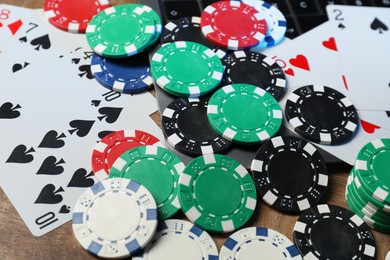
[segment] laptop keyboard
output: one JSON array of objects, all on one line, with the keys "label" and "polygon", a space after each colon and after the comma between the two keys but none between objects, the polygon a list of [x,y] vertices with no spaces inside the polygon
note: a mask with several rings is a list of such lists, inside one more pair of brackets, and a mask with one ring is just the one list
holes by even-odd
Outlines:
[{"label": "laptop keyboard", "polygon": [[[331,4],[346,5],[367,6],[390,7],[390,0],[269,0],[268,2],[278,7],[286,17],[287,25],[286,37],[292,39],[327,21],[326,9],[326,5]],[[186,16],[200,16],[202,9],[211,4],[218,1],[214,0],[160,0],[160,9],[162,17],[164,21]]]}]

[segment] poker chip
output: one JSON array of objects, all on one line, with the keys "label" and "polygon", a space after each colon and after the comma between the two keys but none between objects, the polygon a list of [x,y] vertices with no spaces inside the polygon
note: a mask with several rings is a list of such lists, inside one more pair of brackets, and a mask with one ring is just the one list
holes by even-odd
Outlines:
[{"label": "poker chip", "polygon": [[185,166],[183,162],[175,154],[164,148],[157,146],[147,145],[133,148],[122,154],[114,163],[110,169],[109,178],[126,178],[134,180],[147,188],[151,193],[155,199],[157,204],[159,215],[159,219],[166,219],[172,216],[181,208],[178,199],[178,190],[177,185],[179,177]]},{"label": "poker chip", "polygon": [[335,205],[321,204],[304,211],[299,217],[295,224],[293,234],[294,242],[304,259],[375,259],[376,245],[374,237],[369,228],[359,216],[344,208]]},{"label": "poker chip", "polygon": [[258,144],[273,137],[280,129],[282,122],[282,112],[278,103],[272,95],[262,89],[250,84],[237,84],[239,83],[225,86],[217,90],[210,98],[207,110],[208,119],[210,124],[216,132],[228,140],[240,144]]},{"label": "poker chip", "polygon": [[297,213],[316,205],[324,195],[326,191],[328,183],[328,173],[326,165],[322,157],[316,148],[308,142],[299,138],[290,136],[277,136],[267,141],[259,148],[251,165],[252,174],[256,187],[264,202],[276,209],[283,212],[293,213]]},{"label": "poker chip", "polygon": [[250,175],[244,167],[235,160],[227,156],[216,154],[208,154],[197,157],[188,163],[179,179],[179,201],[183,211],[189,220],[205,230],[216,232],[231,232],[241,227],[249,220],[255,209],[257,200],[256,195],[256,189]]},{"label": "poker chip", "polygon": [[147,50],[148,49],[155,43],[159,40],[162,32],[162,21],[158,13],[153,9],[146,5],[138,4],[132,4],[141,8],[153,19],[155,28],[155,33],[151,40],[143,49],[143,50]]},{"label": "poker chip", "polygon": [[130,57],[118,59],[106,58],[95,53],[92,57],[91,62],[91,70],[95,78],[101,85],[110,90],[128,94],[133,94],[141,92],[147,89],[153,85],[153,80],[151,76],[148,57],[147,55],[143,53]]},{"label": "poker chip", "polygon": [[296,246],[284,235],[276,231],[269,228],[259,227],[249,227],[237,231],[227,238],[221,249],[219,257],[220,260],[232,260],[230,259],[240,260],[253,259],[254,256],[260,256],[265,259],[276,259],[297,260],[302,258]]},{"label": "poker chip", "polygon": [[361,148],[358,154],[354,168],[356,172],[356,177],[360,180],[361,184],[368,193],[379,202],[390,205],[390,180],[389,176],[390,148],[390,138],[384,138],[382,139],[377,139],[370,142]]},{"label": "poker chip", "polygon": [[317,85],[309,85],[298,88],[291,93],[286,102],[285,113],[287,120],[297,133],[303,137],[313,142],[323,144],[337,144],[345,142],[352,138],[355,132],[359,120],[357,112],[351,101],[341,93],[336,90],[329,87]]},{"label": "poker chip", "polygon": [[157,226],[157,207],[153,197],[145,187],[134,181],[121,178],[115,178],[102,181],[95,184],[84,192],[75,204],[72,219],[72,227],[75,235],[80,245],[91,253],[100,257],[109,258],[121,258],[130,256],[144,248],[152,239],[155,233]]},{"label": "poker chip", "polygon": [[152,58],[151,65],[151,73],[158,86],[167,92],[173,95],[183,97],[197,97],[205,95],[211,92],[218,86],[221,81],[224,69],[220,60],[216,54],[210,49],[198,43],[185,41],[179,41],[166,44],[156,51]]},{"label": "poker chip", "polygon": [[50,23],[56,27],[62,30],[74,33],[84,33],[86,30],[88,24],[94,15],[111,6],[108,0],[84,0],[82,5],[79,0],[46,0],[44,4],[43,8],[45,15]]},{"label": "poker chip", "polygon": [[201,259],[208,260],[218,260],[218,250],[211,236],[205,231],[190,222],[177,219],[169,219],[159,223],[158,229],[151,243],[145,248],[141,254],[131,258],[134,260],[150,260],[159,259],[180,260],[184,259],[189,260],[197,260]]},{"label": "poker chip", "polygon": [[254,49],[262,48],[271,47],[277,44],[283,40],[287,29],[287,24],[285,16],[283,14],[276,6],[264,1],[258,0],[242,0],[243,3],[253,7],[260,13],[264,16],[267,26],[267,31],[264,39],[260,41],[258,45]]},{"label": "poker chip", "polygon": [[225,56],[222,60],[222,62],[225,67],[225,71],[222,80],[223,85],[238,83],[244,83],[254,85],[263,89],[270,93],[275,99],[279,99],[284,94],[287,82],[282,68],[271,58],[259,53],[244,51],[235,51]]},{"label": "poker chip", "polygon": [[163,146],[159,139],[152,135],[146,132],[139,130],[135,130],[127,129],[125,130],[120,130],[109,134],[102,139],[96,144],[92,153],[92,169],[96,177],[100,180],[107,179],[111,167],[118,157],[128,150],[142,145],[152,145]]},{"label": "poker chip", "polygon": [[252,7],[242,3],[239,1],[217,1],[204,9],[201,15],[201,30],[208,40],[217,45],[232,50],[245,49],[256,45],[263,40],[267,31],[267,26],[266,21],[258,11]]},{"label": "poker chip", "polygon": [[216,53],[219,58],[223,58],[227,52],[213,44],[208,40],[205,37],[201,31],[200,26],[200,17],[193,16],[191,17],[181,17],[167,22],[162,31],[161,38],[161,44],[168,43],[178,41],[189,41],[198,43],[203,45],[212,50]]},{"label": "poker chip", "polygon": [[99,55],[111,58],[122,58],[133,55],[144,50],[155,38],[156,31],[155,16],[149,13],[150,8],[146,6],[137,4],[124,4],[108,8],[93,17],[86,29],[86,35],[87,41],[91,48]]},{"label": "poker chip", "polygon": [[167,139],[167,142],[178,151],[179,151],[190,156],[198,156],[203,154],[218,153],[223,153],[231,148],[231,143],[216,133],[209,124],[207,116],[207,110],[208,98],[187,98],[189,99],[179,98],[173,101],[167,106],[163,112],[161,121],[163,132]]},{"label": "poker chip", "polygon": [[370,142],[363,146],[359,152],[354,166],[350,172],[345,190],[345,195],[347,204],[350,210],[361,217],[369,227],[379,232],[390,234],[390,219],[389,186],[388,169],[390,145],[390,139],[377,139]]}]

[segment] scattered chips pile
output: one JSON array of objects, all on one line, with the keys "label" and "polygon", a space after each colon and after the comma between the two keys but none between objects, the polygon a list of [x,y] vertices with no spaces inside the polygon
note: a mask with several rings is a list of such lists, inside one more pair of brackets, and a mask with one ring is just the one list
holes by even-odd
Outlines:
[{"label": "scattered chips pile", "polygon": [[368,143],[362,147],[357,157],[356,162],[349,175],[346,190],[346,199],[348,207],[359,216],[373,229],[380,232],[390,234],[390,180],[389,176],[390,148],[390,139],[378,139]]},{"label": "scattered chips pile", "polygon": [[[168,144],[181,153],[194,157],[186,166],[176,154],[166,149],[156,137],[141,130],[122,130],[109,134],[97,143],[92,154],[92,169],[99,181],[83,193],[74,207],[72,225],[76,238],[84,248],[93,254],[107,258],[119,258],[131,256],[136,260],[147,259],[249,259],[255,255],[271,259],[374,259],[376,245],[369,227],[384,233],[390,233],[390,207],[389,182],[387,166],[390,159],[390,139],[376,140],[363,147],[350,174],[346,190],[347,204],[356,215],[346,209],[326,204],[316,206],[324,196],[328,185],[328,173],[324,161],[314,146],[298,137],[276,136],[282,124],[283,114],[277,100],[281,99],[287,86],[284,72],[273,59],[255,51],[276,45],[282,41],[286,32],[286,18],[275,6],[261,0],[220,1],[207,6],[199,17],[183,17],[167,22],[164,28],[157,12],[148,6],[140,4],[125,4],[111,7],[106,0],[88,0],[80,6],[79,0],[46,0],[44,9],[49,22],[60,29],[77,33],[85,33],[88,43],[95,53],[91,61],[91,70],[97,82],[109,90],[129,94],[142,92],[155,84],[175,98],[162,113],[162,128]],[[288,98],[285,109],[286,119],[303,138],[319,144],[340,144],[352,138],[357,127],[358,115],[350,100],[334,89],[325,86],[311,85],[298,88]],[[294,244],[282,234],[269,228],[251,227],[238,230],[245,225],[254,213],[257,202],[257,191],[267,204],[279,211],[289,213],[301,213],[294,228]],[[259,147],[251,166],[253,178],[241,164],[232,158],[219,154],[228,152],[232,146]],[[236,231],[225,242],[219,255],[213,239],[205,230],[218,233]],[[152,56],[150,67],[147,52],[159,39],[163,45]],[[189,221],[171,219],[181,208]],[[340,239],[352,244],[346,248]]]}]

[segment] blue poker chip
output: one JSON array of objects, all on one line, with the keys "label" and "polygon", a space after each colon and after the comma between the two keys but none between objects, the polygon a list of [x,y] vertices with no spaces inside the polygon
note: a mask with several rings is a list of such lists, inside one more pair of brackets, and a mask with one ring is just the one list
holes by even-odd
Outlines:
[{"label": "blue poker chip", "polygon": [[96,80],[103,86],[113,91],[129,94],[139,93],[148,89],[153,84],[153,80],[151,76],[149,62],[147,54],[142,53],[134,56],[118,59],[106,58],[95,53],[92,58],[91,63],[91,70]]}]

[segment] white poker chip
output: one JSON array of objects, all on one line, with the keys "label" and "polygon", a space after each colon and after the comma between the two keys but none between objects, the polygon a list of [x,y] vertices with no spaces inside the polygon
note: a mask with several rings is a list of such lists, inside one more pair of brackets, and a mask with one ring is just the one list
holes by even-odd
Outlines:
[{"label": "white poker chip", "polygon": [[253,259],[254,256],[258,257],[262,259],[283,260],[291,259],[295,260],[302,259],[301,255],[296,247],[287,237],[280,233],[271,229],[262,227],[248,227],[235,232],[226,240],[220,251],[219,260],[244,260]]},{"label": "white poker chip", "polygon": [[109,258],[118,258],[127,257],[139,251],[147,245],[153,237],[157,228],[158,218],[157,207],[154,199],[150,192],[143,186],[136,182],[128,179],[120,178],[111,178],[95,184],[84,192],[78,200],[74,208],[72,219],[72,225],[74,233],[81,246],[91,253],[100,257]]},{"label": "white poker chip", "polygon": [[141,255],[132,257],[133,260],[163,260],[167,259],[172,260],[198,260],[202,259],[207,260],[218,260],[218,250],[211,236],[205,231],[196,226],[192,223],[187,221],[175,219],[169,219],[159,223],[159,229],[156,233],[151,243],[146,247]]},{"label": "white poker chip", "polygon": [[260,47],[260,49],[273,46],[277,44],[283,40],[287,29],[287,24],[286,19],[282,12],[275,6],[267,2],[259,0],[242,0],[243,3],[253,7],[265,18],[267,25],[268,30],[263,40],[260,41],[258,45],[252,48],[251,51],[257,51]]}]

